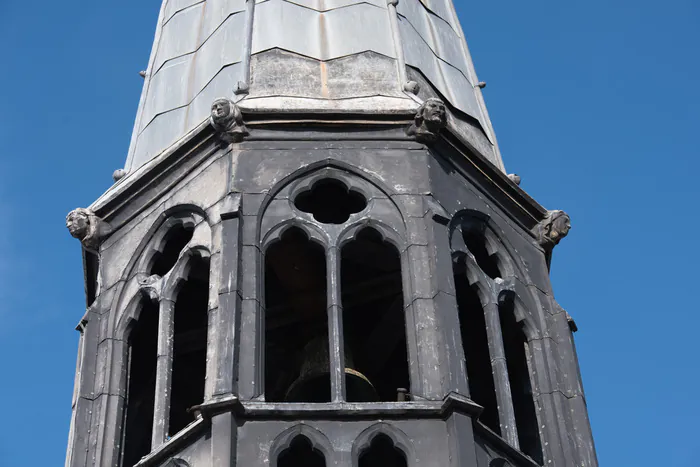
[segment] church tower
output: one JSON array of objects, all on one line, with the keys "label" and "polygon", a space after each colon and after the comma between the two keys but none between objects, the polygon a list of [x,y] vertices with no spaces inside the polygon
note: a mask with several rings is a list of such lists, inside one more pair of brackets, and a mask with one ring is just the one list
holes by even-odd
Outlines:
[{"label": "church tower", "polygon": [[547,211],[519,187],[519,178],[506,173],[467,46],[451,0],[164,0],[161,10],[126,164],[114,173],[115,184],[89,207],[73,210],[66,219],[71,234],[82,242],[88,310],[77,326],[81,333],[67,467],[317,467],[396,467],[597,466],[573,339],[574,321],[554,299],[548,273],[553,248],[570,231],[569,217],[562,211]]}]

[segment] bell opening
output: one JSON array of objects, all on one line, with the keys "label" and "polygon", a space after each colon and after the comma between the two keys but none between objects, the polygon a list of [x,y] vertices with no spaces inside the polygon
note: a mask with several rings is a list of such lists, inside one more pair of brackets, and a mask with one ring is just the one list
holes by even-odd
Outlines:
[{"label": "bell opening", "polygon": [[[401,261],[397,249],[372,228],[366,228],[341,249],[341,293],[343,309],[343,324],[346,353],[352,355],[354,363],[351,367],[369,380],[377,395],[377,401],[392,402],[397,400],[398,388],[410,388],[401,267]],[[346,400],[350,402],[365,402],[362,390],[352,391],[347,387]]]},{"label": "bell opening", "polygon": [[[290,387],[297,383],[301,374],[310,375],[312,368],[315,374],[330,373],[330,367],[327,357],[322,361],[306,362],[308,354],[306,348],[312,341],[317,348],[329,347],[327,337],[318,337],[327,335],[326,282],[326,262],[323,247],[311,241],[301,229],[292,227],[283,234],[281,240],[271,245],[265,253],[265,400],[271,402],[287,402]],[[304,397],[321,398],[320,390],[295,392],[297,402],[313,402]]]}]

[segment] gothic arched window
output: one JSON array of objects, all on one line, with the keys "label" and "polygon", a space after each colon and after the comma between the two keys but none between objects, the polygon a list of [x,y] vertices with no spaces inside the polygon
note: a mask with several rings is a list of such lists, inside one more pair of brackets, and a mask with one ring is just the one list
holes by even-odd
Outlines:
[{"label": "gothic arched window", "polygon": [[128,368],[127,399],[124,420],[124,436],[123,459],[122,465],[131,466],[135,464],[144,456],[150,452],[154,417],[154,409],[156,382],[157,348],[158,336],[158,305],[150,301],[143,300],[139,305],[140,309],[138,319],[132,323],[132,327],[128,335]]},{"label": "gothic arched window", "polygon": [[[194,420],[189,408],[204,402],[209,304],[209,284],[210,270],[209,257],[211,232],[208,224],[201,215],[193,213],[171,215],[156,229],[139,261],[133,280],[137,281],[144,305],[131,307],[135,310],[141,309],[137,321],[132,318],[131,331],[128,336],[129,343],[127,377],[127,397],[124,418],[124,446],[122,452],[122,465],[131,466]],[[134,311],[125,313],[127,318]]]},{"label": "gothic arched window", "polygon": [[484,408],[480,418],[489,428],[500,434],[495,385],[493,377],[488,338],[484,310],[479,294],[470,283],[467,273],[466,258],[464,254],[455,254],[453,268],[462,344],[465,356],[470,395],[473,400]]},{"label": "gothic arched window", "polygon": [[299,435],[291,442],[288,448],[281,452],[277,461],[277,467],[326,467],[326,460],[322,452],[314,448],[310,440],[303,435]]},{"label": "gothic arched window", "polygon": [[264,398],[272,402],[364,402],[393,401],[410,389],[409,362],[406,333],[402,264],[402,234],[386,226],[404,226],[402,217],[392,200],[367,181],[339,170],[328,168],[288,184],[272,198],[261,217],[260,249],[263,253],[264,280],[262,295],[264,306]]},{"label": "gothic arched window", "polygon": [[453,221],[451,232],[451,243],[459,317],[471,398],[485,408],[480,418],[483,423],[501,436],[509,443],[522,451],[538,462],[542,462],[542,453],[529,362],[529,346],[520,320],[516,319],[513,297],[515,274],[503,245],[488,225],[488,220],[477,213],[457,215]]},{"label": "gothic arched window", "polygon": [[535,460],[542,463],[542,448],[539,433],[539,428],[534,397],[532,389],[530,363],[530,351],[522,323],[517,320],[515,312],[515,303],[513,294],[504,294],[499,303],[499,311],[505,356],[513,401],[513,407],[520,446],[521,450]]},{"label": "gothic arched window", "polygon": [[[346,397],[349,402],[362,402],[375,400],[396,401],[398,388],[409,388],[408,358],[400,257],[395,247],[383,239],[378,230],[366,228],[358,232],[353,240],[342,246],[341,253],[341,283],[343,327],[346,366],[359,372],[346,374]],[[373,388],[362,381],[363,377],[372,383]]]},{"label": "gothic arched window", "polygon": [[383,434],[378,434],[373,439],[370,445],[360,454],[359,458],[358,467],[407,467],[406,455],[402,450],[395,446],[393,441],[387,436]]},{"label": "gothic arched window", "polygon": [[312,402],[330,402],[330,374],[328,350],[326,292],[326,261],[323,247],[311,240],[301,228],[291,227],[283,233],[281,239],[270,245],[265,253],[265,392],[267,401]]},{"label": "gothic arched window", "polygon": [[172,365],[171,395],[168,434],[175,434],[194,420],[194,415],[187,410],[191,407],[202,403],[204,399],[208,321],[209,279],[209,259],[196,256],[192,258],[186,280],[177,294],[175,302]]}]

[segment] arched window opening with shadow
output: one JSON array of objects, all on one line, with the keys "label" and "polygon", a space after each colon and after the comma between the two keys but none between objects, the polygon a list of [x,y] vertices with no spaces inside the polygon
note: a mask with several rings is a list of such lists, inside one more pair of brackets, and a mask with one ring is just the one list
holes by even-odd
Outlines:
[{"label": "arched window opening with shadow", "polygon": [[470,396],[473,401],[484,407],[480,420],[495,432],[500,434],[500,430],[496,392],[492,369],[484,309],[478,294],[474,288],[470,286],[467,274],[464,254],[458,254],[453,261],[453,268],[457,299],[459,319],[463,349],[465,357]]},{"label": "arched window opening with shadow", "polygon": [[330,359],[329,352],[326,286],[326,263],[324,248],[313,241],[299,228],[293,227],[284,232],[280,240],[270,245],[265,254],[265,400],[275,402],[330,402]]},{"label": "arched window opening with shadow", "polygon": [[291,442],[290,446],[281,453],[277,462],[277,467],[326,467],[326,461],[323,453],[314,448],[310,440],[303,435],[297,437]]},{"label": "arched window opening with shadow", "polygon": [[193,237],[194,229],[193,225],[176,224],[168,231],[163,241],[165,242],[161,250],[156,252],[151,260],[150,274],[156,274],[162,277],[171,270],[177,261],[180,253]]},{"label": "arched window opening with shadow", "polygon": [[474,257],[477,263],[484,273],[485,273],[492,279],[501,277],[501,272],[499,267],[498,260],[495,254],[489,254],[486,243],[485,232],[485,224],[480,222],[472,222],[467,225],[463,226],[462,233],[464,241],[469,251]]},{"label": "arched window opening with shadow", "polygon": [[407,462],[405,453],[400,449],[394,445],[393,441],[387,436],[383,434],[378,434],[372,441],[366,450],[360,454],[359,458],[358,467],[407,467]]},{"label": "arched window opening with shadow", "polygon": [[206,372],[206,360],[208,317],[209,285],[210,268],[208,259],[195,256],[192,259],[188,276],[177,295],[174,312],[174,334],[169,433],[174,435],[194,420],[193,414],[189,413],[188,408],[203,403]]},{"label": "arched window opening with shadow", "polygon": [[396,401],[398,388],[409,389],[409,378],[405,316],[402,285],[401,263],[399,253],[393,245],[383,240],[379,232],[371,228],[366,228],[357,234],[356,238],[343,246],[341,252],[341,288],[346,377],[346,399],[351,402]]},{"label": "arched window opening with shadow", "polygon": [[150,452],[153,426],[155,397],[158,331],[158,305],[149,301],[144,301],[138,319],[134,323],[128,337],[129,348],[128,357],[128,373],[127,396],[124,425],[125,429],[124,435],[123,466],[132,466]]},{"label": "arched window opening with shadow", "polygon": [[331,224],[343,224],[349,219],[350,215],[360,212],[367,206],[367,201],[363,195],[355,191],[350,190],[343,182],[333,179],[323,179],[313,184],[309,190],[303,192],[296,196],[295,201],[296,208],[304,212],[312,214],[315,220],[322,223]]},{"label": "arched window opening with shadow", "polygon": [[529,353],[528,343],[521,323],[517,321],[515,314],[515,304],[513,296],[509,294],[499,299],[499,311],[506,362],[511,390],[519,444],[522,451],[540,464],[543,462],[543,456],[540,438],[534,397],[532,389]]}]

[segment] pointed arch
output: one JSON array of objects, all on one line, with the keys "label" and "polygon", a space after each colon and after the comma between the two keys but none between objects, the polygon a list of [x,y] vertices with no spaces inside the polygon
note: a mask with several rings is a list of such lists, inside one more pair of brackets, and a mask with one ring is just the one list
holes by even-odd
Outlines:
[{"label": "pointed arch", "polygon": [[415,460],[415,449],[409,437],[403,431],[391,424],[384,422],[380,422],[370,426],[361,432],[353,443],[351,454],[353,467],[359,467],[361,458],[371,447],[373,442],[379,437],[385,437],[390,441],[394,448],[402,453],[405,458],[407,467],[413,467],[416,465]]},{"label": "pointed arch", "polygon": [[503,292],[499,298],[499,313],[504,351],[512,397],[515,420],[520,449],[538,463],[543,463],[543,454],[539,421],[533,387],[533,371],[531,346],[526,334],[527,321],[523,315],[522,302],[514,292]]},{"label": "pointed arch", "polygon": [[278,462],[281,455],[292,446],[293,443],[301,438],[305,438],[310,444],[312,449],[319,452],[324,457],[325,465],[333,465],[334,455],[332,444],[322,432],[308,425],[302,423],[289,428],[278,435],[271,445],[269,457],[270,461],[270,467],[281,467]]},{"label": "pointed arch", "polygon": [[[112,300],[114,313],[110,313],[111,334],[115,340],[126,342],[111,357],[111,364],[104,380],[118,384],[120,388],[109,388],[126,396],[126,402],[123,412],[114,415],[124,417],[122,437],[122,457],[135,463],[152,449],[151,441],[158,443],[156,433],[160,429],[154,423],[156,419],[168,420],[168,416],[160,413],[169,409],[169,402],[161,409],[157,403],[159,391],[149,383],[139,382],[139,374],[147,373],[151,376],[155,375],[156,369],[152,364],[160,350],[158,340],[163,329],[163,311],[173,308],[157,304],[168,294],[168,300],[173,300],[191,274],[191,261],[198,258],[208,260],[211,249],[212,233],[206,214],[196,206],[185,205],[171,208],[158,216],[141,240],[122,273],[122,279],[117,292]],[[154,396],[147,401],[150,408],[150,421],[140,416],[135,418],[134,413],[145,413],[134,409],[134,403],[144,407],[138,394],[144,391]],[[150,427],[150,434],[141,434],[135,437],[145,440],[140,447],[133,447],[133,432],[134,419],[140,427]],[[149,309],[152,323],[150,337],[133,338],[135,332],[139,332]],[[209,287],[207,286],[202,312],[208,318]],[[200,273],[208,282],[211,272],[207,264],[206,271]],[[150,363],[152,368],[134,373],[142,366]],[[159,256],[168,258],[158,267]],[[159,362],[156,370],[161,372]],[[206,333],[203,344],[206,348]],[[166,392],[170,393],[173,388],[168,388]],[[152,346],[145,350],[140,347]]]},{"label": "pointed arch", "polygon": [[[309,230],[292,224],[287,224],[275,232],[274,241],[265,245],[262,300],[265,308],[263,321],[264,325],[264,392],[266,401],[284,402],[331,402],[327,299],[327,271],[325,243],[318,242],[308,235]],[[307,364],[307,359],[313,359],[314,365]]]},{"label": "pointed arch", "polygon": [[399,388],[410,392],[410,376],[407,337],[406,315],[403,273],[405,269],[396,239],[391,238],[392,231],[378,230],[375,223],[364,223],[352,227],[345,239],[340,241],[340,288],[344,345],[346,365],[350,366],[366,379],[362,381],[346,374],[346,399],[351,402],[396,401]]},{"label": "pointed arch", "polygon": [[273,186],[265,197],[258,210],[257,221],[257,243],[260,244],[261,237],[265,235],[262,226],[270,204],[283,198],[291,200],[300,193],[311,188],[313,184],[325,178],[337,180],[345,184],[349,190],[361,193],[368,202],[376,198],[381,198],[392,204],[399,216],[401,223],[405,229],[406,214],[403,209],[392,197],[397,193],[380,180],[350,164],[335,160],[329,159],[310,164],[295,171],[284,177]]},{"label": "pointed arch", "polygon": [[126,378],[122,380],[126,400],[123,413],[123,448],[122,453],[124,465],[133,465],[142,457],[150,452],[154,418],[158,335],[158,305],[143,297],[137,297],[130,305],[134,317],[129,321],[126,331],[126,337],[128,345],[124,347],[123,361],[126,362],[125,374]]},{"label": "pointed arch", "polygon": [[512,255],[513,249],[508,247],[506,236],[494,224],[490,217],[482,212],[470,209],[463,209],[454,214],[448,226],[450,238],[450,245],[453,251],[462,251],[472,256],[482,270],[492,279],[499,277],[507,277],[516,275],[516,271],[521,272],[523,268],[518,264],[514,264],[516,256]]}]

